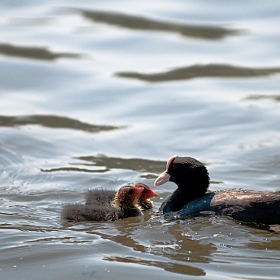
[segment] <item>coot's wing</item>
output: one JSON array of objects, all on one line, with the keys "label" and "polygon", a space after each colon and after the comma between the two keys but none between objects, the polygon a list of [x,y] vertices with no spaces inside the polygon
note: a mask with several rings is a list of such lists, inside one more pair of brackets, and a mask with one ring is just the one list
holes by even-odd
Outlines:
[{"label": "coot's wing", "polygon": [[210,205],[211,201],[215,194],[213,193],[208,193],[202,197],[195,199],[188,203],[180,210],[176,212],[169,212],[171,213],[164,215],[168,218],[173,217],[177,219],[185,219],[189,217],[197,214],[202,211],[207,210],[208,210]]},{"label": "coot's wing", "polygon": [[276,191],[278,192],[266,192],[262,195],[261,199],[257,199],[253,201],[250,202],[250,206],[256,208],[260,209],[273,210],[280,210],[280,191]]}]

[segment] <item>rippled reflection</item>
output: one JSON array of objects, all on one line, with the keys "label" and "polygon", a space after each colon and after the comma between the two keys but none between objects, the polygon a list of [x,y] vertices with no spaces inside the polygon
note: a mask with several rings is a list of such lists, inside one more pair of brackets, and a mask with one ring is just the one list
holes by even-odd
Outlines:
[{"label": "rippled reflection", "polygon": [[146,159],[134,158],[127,159],[123,158],[113,157],[109,157],[105,155],[98,155],[96,156],[90,156],[78,157],[77,159],[83,160],[84,161],[91,162],[91,165],[98,166],[104,166],[110,169],[116,168],[120,169],[124,169],[136,171],[141,172],[147,172],[160,173],[163,167],[166,163],[163,161],[158,161]]},{"label": "rippled reflection", "polygon": [[168,71],[156,73],[125,72],[120,72],[116,73],[116,76],[141,80],[149,82],[162,82],[176,80],[186,80],[190,79],[207,77],[222,78],[248,78],[265,76],[269,76],[280,72],[280,67],[268,68],[262,68],[240,67],[231,65],[223,64],[209,64],[207,65],[195,65],[186,67],[178,68]]},{"label": "rippled reflection", "polygon": [[123,128],[123,127],[112,126],[106,125],[95,125],[87,123],[82,122],[78,120],[65,117],[56,116],[50,115],[27,115],[25,116],[0,116],[0,126],[12,127],[28,125],[38,125],[51,128],[66,129],[72,129],[84,131],[92,133],[95,133],[103,131],[108,131]]},{"label": "rippled reflection", "polygon": [[166,271],[168,271],[174,273],[190,275],[197,276],[204,276],[206,275],[205,271],[199,268],[185,264],[173,263],[175,262],[157,261],[153,260],[153,261],[147,259],[141,258],[125,257],[113,256],[111,257],[105,257],[104,260],[111,261],[126,263],[131,263],[146,266],[151,266],[164,269]]},{"label": "rippled reflection", "polygon": [[112,12],[99,11],[89,10],[77,10],[86,18],[97,22],[101,22],[130,29],[142,30],[155,31],[167,32],[178,33],[183,36],[200,38],[203,39],[221,39],[228,36],[234,35],[240,32],[240,31],[223,27],[210,25],[193,25],[173,23],[168,21],[161,21],[139,16],[134,16],[120,13]]},{"label": "rippled reflection", "polygon": [[262,100],[266,99],[271,100],[276,102],[280,102],[280,95],[251,95],[247,97],[246,96],[246,100]]},{"label": "rippled reflection", "polygon": [[20,46],[18,46],[10,44],[6,44],[0,43],[0,54],[8,56],[18,57],[22,57],[31,59],[46,60],[55,60],[61,58],[79,58],[81,54],[69,53],[58,53],[52,52],[45,47]]},{"label": "rippled reflection", "polygon": [[207,244],[201,244],[199,239],[193,241],[192,237],[184,235],[184,231],[179,223],[162,223],[161,218],[154,213],[154,211],[150,211],[142,217],[134,217],[112,223],[84,223],[81,227],[87,227],[82,229],[77,225],[65,224],[64,227],[72,230],[85,231],[91,234],[98,236],[108,243],[108,246],[116,244],[120,244],[122,248],[132,248],[131,253],[125,256],[118,251],[111,251],[107,253],[103,260],[123,263],[133,263],[142,266],[150,266],[162,269],[176,274],[193,275],[200,276],[205,275],[205,270],[197,266],[197,263],[208,263],[211,259],[211,252],[218,250],[211,241]]},{"label": "rippled reflection", "polygon": [[[142,173],[142,177],[150,177],[155,178],[157,174],[161,172],[165,166],[166,162],[162,161],[148,160],[150,159],[132,158],[128,159],[115,157],[109,157],[105,155],[99,155],[95,156],[86,156],[78,157],[74,158],[85,162],[86,163],[73,163],[68,167],[63,167],[47,169],[41,170],[45,172],[69,171],[73,171],[95,173],[104,173],[109,171],[113,169],[121,169],[128,170],[137,171]],[[146,174],[150,172],[152,174]]]}]

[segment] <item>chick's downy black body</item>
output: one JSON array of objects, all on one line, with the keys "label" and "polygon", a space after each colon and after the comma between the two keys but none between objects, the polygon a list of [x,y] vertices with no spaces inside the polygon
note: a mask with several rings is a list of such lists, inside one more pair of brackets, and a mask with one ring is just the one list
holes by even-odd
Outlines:
[{"label": "chick's downy black body", "polygon": [[168,160],[166,170],[155,180],[155,186],[161,185],[168,181],[174,182],[178,187],[163,203],[160,209],[165,213],[169,213],[178,211],[179,217],[184,218],[202,211],[211,211],[219,214],[226,215],[241,221],[259,223],[270,225],[271,224],[280,224],[280,191],[272,192],[245,190],[224,190],[213,193],[206,194],[209,184],[209,176],[206,167],[200,162],[193,158],[173,156]]},{"label": "chick's downy black body", "polygon": [[129,217],[137,216],[142,215],[141,210],[138,205],[138,200],[140,195],[143,190],[142,188],[137,187],[133,186],[124,186],[120,188],[118,192],[116,192],[112,199],[111,203],[84,204],[69,204],[64,206],[61,216],[64,219],[71,220],[76,222],[85,221],[112,221]]},{"label": "chick's downy black body", "polygon": [[114,190],[110,190],[99,188],[101,189],[93,189],[87,190],[87,192],[85,194],[85,200],[86,200],[85,204],[88,205],[111,205],[111,203],[113,200],[116,193],[116,191]]},{"label": "chick's downy black body", "polygon": [[113,221],[121,218],[121,214],[120,209],[110,206],[93,205],[75,204],[68,204],[63,207],[63,209],[61,215],[62,218],[68,220],[76,222],[89,221]]}]

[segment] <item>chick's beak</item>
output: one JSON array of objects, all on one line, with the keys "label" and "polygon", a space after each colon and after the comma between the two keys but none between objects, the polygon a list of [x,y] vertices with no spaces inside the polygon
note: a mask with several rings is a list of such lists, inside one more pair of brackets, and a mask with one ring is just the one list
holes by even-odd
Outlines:
[{"label": "chick's beak", "polygon": [[144,193],[144,197],[148,198],[146,199],[151,198],[157,196],[157,193],[155,192],[150,188],[149,189],[145,189]]},{"label": "chick's beak", "polygon": [[158,186],[163,184],[169,181],[170,181],[170,174],[167,173],[167,171],[165,171],[160,175],[159,176],[156,180],[155,179],[154,186]]},{"label": "chick's beak", "polygon": [[150,187],[142,183],[138,183],[133,186],[138,187],[142,187],[143,189],[143,193],[142,193],[144,197],[149,198],[156,196],[157,196],[157,193],[153,191]]}]

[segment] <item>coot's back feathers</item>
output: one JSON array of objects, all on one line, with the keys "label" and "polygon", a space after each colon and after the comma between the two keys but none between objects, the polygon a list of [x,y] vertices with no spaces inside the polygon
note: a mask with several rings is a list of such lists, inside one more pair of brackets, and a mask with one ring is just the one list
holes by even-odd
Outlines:
[{"label": "coot's back feathers", "polygon": [[226,215],[238,220],[246,222],[252,222],[266,224],[280,224],[280,191],[276,192],[255,191],[251,190],[240,190],[232,189],[230,190],[225,190],[216,192],[207,210],[215,212],[222,215]]}]

